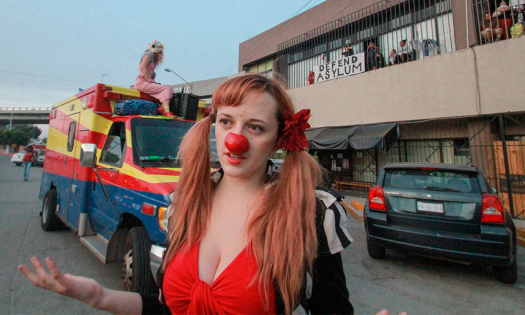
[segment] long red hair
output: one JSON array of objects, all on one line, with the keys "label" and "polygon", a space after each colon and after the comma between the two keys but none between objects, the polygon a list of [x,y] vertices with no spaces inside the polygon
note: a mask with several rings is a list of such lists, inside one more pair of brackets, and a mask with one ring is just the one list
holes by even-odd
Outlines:
[{"label": "long red hair", "polygon": [[[305,271],[311,267],[317,251],[317,241],[315,223],[316,203],[314,189],[321,182],[322,170],[318,163],[306,151],[286,153],[280,176],[276,183],[268,188],[259,207],[255,211],[247,227],[247,235],[251,242],[251,249],[259,266],[256,278],[263,287],[267,298],[270,283],[275,282],[282,296],[286,313],[291,313],[298,302],[300,290],[305,280]],[[287,119],[294,115],[295,111],[292,101],[282,86],[275,80],[258,75],[246,75],[229,80],[222,85],[215,91],[212,101],[212,111],[210,116],[199,121],[187,134],[180,145],[179,156],[182,161],[182,170],[176,192],[172,201],[174,212],[168,223],[170,245],[163,266],[164,270],[175,254],[187,244],[193,245],[208,227],[211,210],[212,183],[210,179],[210,152],[209,135],[214,118],[220,106],[238,106],[249,93],[268,93],[275,99],[278,108],[276,114],[279,124],[279,137]]]}]

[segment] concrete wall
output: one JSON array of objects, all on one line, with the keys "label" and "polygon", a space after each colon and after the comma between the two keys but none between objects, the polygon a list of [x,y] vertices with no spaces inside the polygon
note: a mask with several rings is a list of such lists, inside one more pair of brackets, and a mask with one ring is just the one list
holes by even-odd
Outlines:
[{"label": "concrete wall", "polygon": [[496,43],[458,51],[404,64],[389,67],[353,76],[288,90],[298,109],[311,108],[313,115],[309,122],[312,127],[353,125],[447,117],[466,116],[514,111],[525,111],[525,91],[523,87],[525,82],[525,65],[521,56],[525,50],[525,37],[503,41]]},{"label": "concrete wall", "polygon": [[[479,18],[473,15],[472,4],[473,6],[473,0],[466,0],[467,4],[465,6],[465,1],[458,1],[452,0],[452,7],[456,44],[456,49],[459,50],[467,48],[467,32],[469,36],[468,41],[469,42],[468,46],[475,44],[477,42],[475,25],[474,20]],[[468,13],[468,26],[466,21]]]}]

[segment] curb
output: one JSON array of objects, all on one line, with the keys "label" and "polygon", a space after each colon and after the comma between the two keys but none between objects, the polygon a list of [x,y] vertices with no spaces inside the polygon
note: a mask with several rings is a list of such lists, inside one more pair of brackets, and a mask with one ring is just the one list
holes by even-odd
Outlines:
[{"label": "curb", "polygon": [[362,222],[364,221],[363,216],[363,212],[362,210],[358,210],[350,206],[346,203],[344,201],[340,201],[340,204],[344,207],[347,212],[359,221]]},{"label": "curb", "polygon": [[517,245],[522,247],[525,248],[525,228],[518,226],[516,226],[516,227]]}]

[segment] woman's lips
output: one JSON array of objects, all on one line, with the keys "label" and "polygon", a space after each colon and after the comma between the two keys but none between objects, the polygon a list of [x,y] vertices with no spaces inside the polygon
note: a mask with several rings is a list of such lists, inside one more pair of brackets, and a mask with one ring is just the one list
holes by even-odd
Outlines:
[{"label": "woman's lips", "polygon": [[242,163],[246,158],[242,156],[235,155],[230,153],[227,153],[226,155],[226,159],[230,164],[235,165]]}]

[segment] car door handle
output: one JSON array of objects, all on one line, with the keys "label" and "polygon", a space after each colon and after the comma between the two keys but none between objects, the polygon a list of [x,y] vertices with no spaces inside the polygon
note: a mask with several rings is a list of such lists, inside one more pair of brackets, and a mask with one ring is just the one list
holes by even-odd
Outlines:
[{"label": "car door handle", "polygon": [[118,173],[119,171],[118,169],[108,168],[98,168],[99,171],[106,171]]}]

